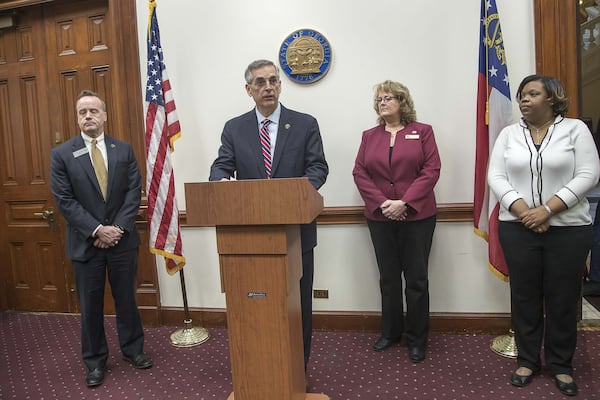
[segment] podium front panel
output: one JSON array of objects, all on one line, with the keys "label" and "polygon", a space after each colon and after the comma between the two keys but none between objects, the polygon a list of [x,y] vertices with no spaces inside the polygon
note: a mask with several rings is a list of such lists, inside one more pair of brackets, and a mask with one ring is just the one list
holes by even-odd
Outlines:
[{"label": "podium front panel", "polygon": [[303,354],[299,284],[301,276],[301,249],[299,239],[299,228],[295,226],[283,231],[277,231],[287,238],[287,254],[220,254],[222,286],[226,294],[228,331],[230,339],[230,349],[235,399],[305,399],[301,395],[304,391]]}]

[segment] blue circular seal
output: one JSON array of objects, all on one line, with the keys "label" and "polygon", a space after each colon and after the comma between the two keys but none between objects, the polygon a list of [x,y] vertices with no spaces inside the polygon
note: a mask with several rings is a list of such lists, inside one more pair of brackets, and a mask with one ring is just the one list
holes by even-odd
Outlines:
[{"label": "blue circular seal", "polygon": [[279,56],[280,65],[284,73],[291,79],[296,82],[304,84],[316,82],[326,74],[330,67],[332,54],[330,45],[328,41],[323,35],[316,31],[309,29],[302,29],[294,32],[285,39],[280,47]]}]

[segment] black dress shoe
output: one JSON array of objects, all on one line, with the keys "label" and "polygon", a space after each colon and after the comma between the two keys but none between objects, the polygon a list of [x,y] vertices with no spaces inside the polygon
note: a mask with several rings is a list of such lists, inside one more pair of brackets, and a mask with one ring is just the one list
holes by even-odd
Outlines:
[{"label": "black dress shoe", "polygon": [[95,387],[101,385],[104,379],[104,368],[96,368],[89,371],[88,372],[86,378],[86,386],[89,387]]},{"label": "black dress shoe", "polygon": [[378,351],[383,351],[390,347],[394,344],[400,341],[400,338],[388,338],[381,336],[373,346],[373,350]]},{"label": "black dress shoe", "polygon": [[135,368],[140,369],[146,369],[152,367],[153,363],[151,358],[147,355],[145,353],[141,353],[133,357],[131,357],[123,356],[123,359],[133,365]]},{"label": "black dress shoe", "polygon": [[524,387],[530,384],[533,380],[534,375],[533,371],[530,375],[520,375],[515,372],[513,372],[510,379],[510,383],[515,386],[520,387]]},{"label": "black dress shoe", "polygon": [[419,363],[423,361],[424,361],[426,353],[425,354],[425,349],[422,348],[417,346],[414,346],[409,348],[409,358],[411,362],[415,363]]},{"label": "black dress shoe", "polygon": [[563,395],[571,396],[575,396],[578,392],[578,388],[574,380],[569,383],[564,382],[560,380],[555,376],[554,379],[556,386]]}]

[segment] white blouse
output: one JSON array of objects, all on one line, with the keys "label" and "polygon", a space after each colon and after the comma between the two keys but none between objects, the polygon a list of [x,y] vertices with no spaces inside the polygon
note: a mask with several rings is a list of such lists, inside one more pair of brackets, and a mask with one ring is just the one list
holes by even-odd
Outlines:
[{"label": "white blouse", "polygon": [[555,226],[571,226],[586,225],[592,223],[586,193],[597,184],[600,176],[600,162],[593,137],[586,125],[580,120],[557,116],[552,124],[538,149],[534,144],[529,130],[524,120],[503,129],[496,140],[490,157],[488,171],[488,183],[491,190],[501,204],[499,219],[503,221],[518,221],[518,217],[508,210],[512,203],[521,198],[532,208],[544,204],[555,194],[568,206],[566,210],[552,216],[548,223]]}]

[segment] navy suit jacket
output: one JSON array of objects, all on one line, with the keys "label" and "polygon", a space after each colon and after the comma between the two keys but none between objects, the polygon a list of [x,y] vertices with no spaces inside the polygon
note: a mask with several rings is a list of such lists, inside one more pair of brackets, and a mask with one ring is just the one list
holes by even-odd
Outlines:
[{"label": "navy suit jacket", "polygon": [[[313,186],[318,189],[324,184],[328,174],[328,165],[325,158],[319,127],[316,119],[310,115],[287,109],[282,104],[276,143],[275,152],[273,156],[271,178],[278,178],[307,177]],[[221,144],[217,158],[211,166],[209,180],[214,181],[234,177],[239,180],[248,179],[267,179],[259,138],[259,124],[255,109],[230,120],[225,124],[221,138]],[[302,244],[302,250],[306,251],[316,246],[316,222],[301,226]]]},{"label": "navy suit jacket", "polygon": [[67,256],[73,260],[83,262],[87,261],[100,251],[106,251],[93,246],[92,232],[100,225],[118,225],[126,231],[113,251],[126,250],[139,247],[140,241],[135,222],[141,199],[141,177],[131,145],[104,135],[108,162],[108,178],[107,199],[104,201],[83,137],[79,135],[54,148],[51,155],[51,190],[57,206],[67,221],[66,250]]}]

